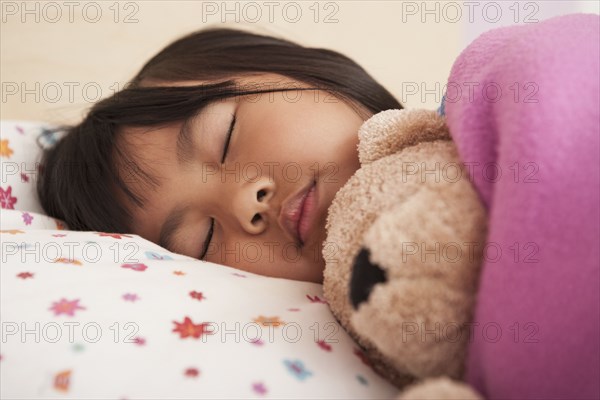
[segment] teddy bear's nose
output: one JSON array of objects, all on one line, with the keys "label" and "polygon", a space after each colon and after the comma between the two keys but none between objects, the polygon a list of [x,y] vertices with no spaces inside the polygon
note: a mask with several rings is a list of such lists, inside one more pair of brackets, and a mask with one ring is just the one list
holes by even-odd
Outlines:
[{"label": "teddy bear's nose", "polygon": [[354,309],[358,309],[359,305],[363,302],[367,300],[373,288],[376,284],[386,282],[387,280],[386,272],[380,268],[377,264],[371,263],[369,259],[370,251],[363,247],[354,260],[352,275],[350,281],[350,299]]}]

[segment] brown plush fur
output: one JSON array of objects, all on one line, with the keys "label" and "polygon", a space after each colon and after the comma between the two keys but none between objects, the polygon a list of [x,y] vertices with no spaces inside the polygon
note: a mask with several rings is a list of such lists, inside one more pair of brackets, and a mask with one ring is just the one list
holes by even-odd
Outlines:
[{"label": "brown plush fur", "polygon": [[[462,376],[468,338],[468,323],[472,317],[486,228],[486,214],[460,160],[443,118],[430,110],[388,110],[374,116],[363,124],[359,132],[359,155],[362,166],[336,195],[330,208],[327,223],[326,268],[324,274],[324,293],[334,315],[368,353],[377,369],[400,387],[414,380],[446,375],[456,379]],[[349,300],[349,286],[354,259],[362,247],[370,251],[370,262],[378,265],[387,275],[387,281],[376,285],[367,300],[354,311]],[[331,253],[332,244],[336,254]]]},{"label": "brown plush fur", "polygon": [[466,384],[456,382],[446,378],[431,378],[410,386],[403,391],[397,400],[480,400],[483,398]]}]

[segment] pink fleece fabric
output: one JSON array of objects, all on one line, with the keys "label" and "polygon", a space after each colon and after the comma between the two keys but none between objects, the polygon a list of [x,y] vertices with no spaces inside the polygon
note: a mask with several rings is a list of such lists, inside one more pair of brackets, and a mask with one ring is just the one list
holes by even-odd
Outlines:
[{"label": "pink fleece fabric", "polygon": [[600,289],[599,258],[600,216],[599,208],[600,70],[600,16],[590,14],[574,14],[550,19],[538,23],[494,29],[482,35],[464,50],[454,64],[450,74],[445,106],[448,125],[464,162],[470,166],[470,175],[489,213],[489,233],[468,357],[466,379],[488,398],[519,399],[600,399]]}]

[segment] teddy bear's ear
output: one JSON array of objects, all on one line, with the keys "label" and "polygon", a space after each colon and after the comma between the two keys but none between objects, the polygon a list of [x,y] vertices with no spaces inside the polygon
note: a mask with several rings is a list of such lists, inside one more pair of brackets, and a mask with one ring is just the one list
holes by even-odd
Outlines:
[{"label": "teddy bear's ear", "polygon": [[359,130],[359,159],[362,165],[366,164],[383,157],[400,151],[404,148],[423,142],[439,140],[451,140],[450,135],[443,116],[438,115],[436,111],[422,109],[404,110],[393,109],[379,112],[363,123]]}]

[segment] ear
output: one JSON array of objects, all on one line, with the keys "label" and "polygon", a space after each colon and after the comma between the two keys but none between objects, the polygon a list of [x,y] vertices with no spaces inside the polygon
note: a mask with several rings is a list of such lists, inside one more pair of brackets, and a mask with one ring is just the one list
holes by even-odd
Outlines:
[{"label": "ear", "polygon": [[363,123],[359,130],[359,159],[362,165],[367,164],[378,159],[400,151],[405,148],[423,142],[439,140],[451,140],[450,135],[443,116],[439,115],[436,111],[422,109],[404,110],[393,109],[379,112]]}]

